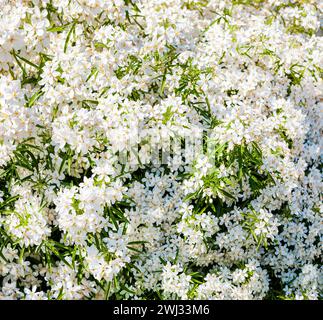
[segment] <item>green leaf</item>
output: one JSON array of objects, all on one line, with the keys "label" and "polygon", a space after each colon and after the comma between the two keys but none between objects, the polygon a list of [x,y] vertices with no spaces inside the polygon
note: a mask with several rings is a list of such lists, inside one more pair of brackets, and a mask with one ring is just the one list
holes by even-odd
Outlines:
[{"label": "green leaf", "polygon": [[47,31],[52,32],[60,32],[66,29],[66,27],[67,27],[71,24],[69,23],[61,26],[54,26],[47,29]]},{"label": "green leaf", "polygon": [[67,35],[67,36],[64,46],[64,53],[68,52],[67,51],[68,44],[73,31],[74,31],[75,27],[77,23],[77,21],[74,21],[71,28],[70,29]]},{"label": "green leaf", "polygon": [[27,104],[29,106],[27,107],[32,107],[39,97],[40,97],[45,93],[40,90],[39,91],[32,95],[32,96],[29,100]]},{"label": "green leaf", "polygon": [[166,112],[163,113],[163,118],[162,122],[165,126],[166,124],[172,117],[174,113],[172,110],[172,106],[168,106]]},{"label": "green leaf", "polygon": [[21,196],[18,195],[14,196],[7,198],[4,202],[0,203],[0,208],[6,207],[6,206],[12,202],[16,201],[16,200]]},{"label": "green leaf", "polygon": [[228,192],[221,188],[217,188],[217,190],[225,196],[232,199],[232,200],[236,201],[236,198]]}]

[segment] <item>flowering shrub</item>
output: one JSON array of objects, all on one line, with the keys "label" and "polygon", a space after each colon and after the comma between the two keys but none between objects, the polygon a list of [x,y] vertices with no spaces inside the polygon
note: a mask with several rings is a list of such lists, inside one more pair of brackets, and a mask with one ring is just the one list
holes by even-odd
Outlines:
[{"label": "flowering shrub", "polygon": [[322,43],[318,34],[321,3],[315,0],[87,0],[20,0],[12,1],[0,0],[0,299],[322,299],[323,273],[321,262],[323,231],[320,139],[322,131]]}]

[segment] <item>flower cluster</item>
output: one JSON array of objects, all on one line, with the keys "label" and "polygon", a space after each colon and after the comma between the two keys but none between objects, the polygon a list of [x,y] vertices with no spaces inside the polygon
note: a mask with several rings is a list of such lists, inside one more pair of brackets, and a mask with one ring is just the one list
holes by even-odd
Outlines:
[{"label": "flower cluster", "polygon": [[0,299],[321,299],[323,290],[322,248],[323,243],[322,168],[322,42],[319,35],[322,4],[319,0],[38,0],[0,0]]}]

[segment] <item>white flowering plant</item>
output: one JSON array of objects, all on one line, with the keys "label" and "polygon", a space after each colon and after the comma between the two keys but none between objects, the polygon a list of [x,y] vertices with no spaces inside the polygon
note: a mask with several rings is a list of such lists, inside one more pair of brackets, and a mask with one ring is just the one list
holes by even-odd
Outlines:
[{"label": "white flowering plant", "polygon": [[0,299],[323,299],[322,251],[323,239],[322,190],[322,47],[320,23],[323,2],[313,0],[0,0]]}]

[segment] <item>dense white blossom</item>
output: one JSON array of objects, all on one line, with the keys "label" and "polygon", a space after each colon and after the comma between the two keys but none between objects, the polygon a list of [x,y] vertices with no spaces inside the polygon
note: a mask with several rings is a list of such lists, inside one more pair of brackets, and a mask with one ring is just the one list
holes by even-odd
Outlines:
[{"label": "dense white blossom", "polygon": [[0,299],[322,299],[323,285],[322,251],[323,239],[322,190],[322,42],[319,35],[322,4],[319,0],[204,0],[198,1],[176,0],[42,0],[0,0]]}]

